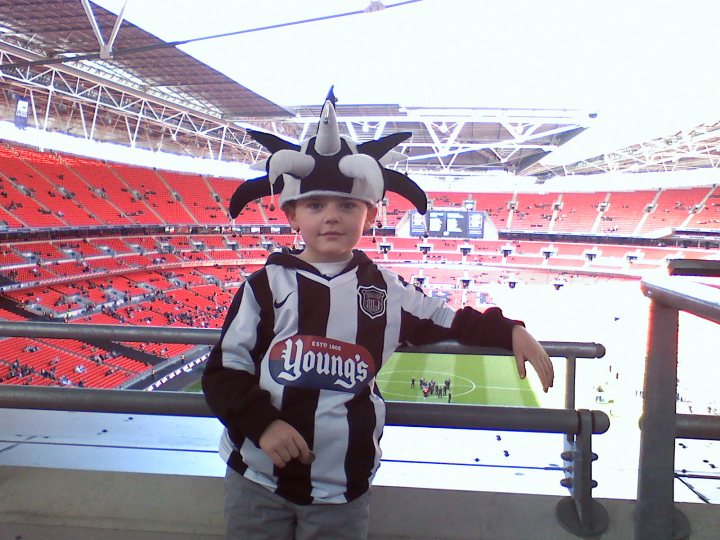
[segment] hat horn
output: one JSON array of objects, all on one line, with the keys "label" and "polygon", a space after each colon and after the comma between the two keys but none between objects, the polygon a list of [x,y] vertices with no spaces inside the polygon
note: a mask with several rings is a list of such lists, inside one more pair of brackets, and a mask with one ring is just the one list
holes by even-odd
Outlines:
[{"label": "hat horn", "polygon": [[412,136],[412,132],[397,132],[378,139],[368,141],[357,145],[357,152],[369,155],[379,160],[398,145]]},{"label": "hat horn", "polygon": [[331,99],[326,100],[322,110],[318,127],[317,134],[315,138],[314,147],[318,154],[325,156],[332,156],[338,153],[341,148],[341,144],[334,103]]},{"label": "hat horn", "polygon": [[412,203],[416,208],[420,214],[425,214],[427,210],[427,198],[425,192],[411,179],[406,175],[391,169],[384,168],[382,172],[384,177],[386,190],[397,193]]},{"label": "hat horn", "polygon": [[281,138],[273,134],[250,129],[246,129],[246,133],[270,152],[274,153],[282,149],[299,151],[301,146]]},{"label": "hat horn", "polygon": [[274,184],[279,175],[286,174],[290,174],[298,178],[303,178],[309,174],[313,169],[315,165],[315,161],[312,156],[292,150],[283,149],[276,152],[268,159],[267,166],[268,177],[271,184]]},{"label": "hat horn", "polygon": [[282,177],[272,187],[267,176],[244,181],[237,189],[236,189],[231,198],[229,206],[229,212],[232,218],[236,218],[249,202],[270,195],[272,192],[279,193],[283,190],[284,184]]},{"label": "hat horn", "polygon": [[376,186],[376,200],[379,200],[382,196],[384,181],[382,170],[377,160],[370,156],[365,154],[353,154],[342,157],[338,163],[338,167],[341,173],[347,177],[361,180],[369,186]]}]

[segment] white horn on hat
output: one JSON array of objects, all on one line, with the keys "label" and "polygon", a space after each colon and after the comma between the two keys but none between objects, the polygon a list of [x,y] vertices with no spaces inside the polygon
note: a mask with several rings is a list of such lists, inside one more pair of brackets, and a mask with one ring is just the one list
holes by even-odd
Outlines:
[{"label": "white horn on hat", "polygon": [[322,110],[315,140],[315,150],[319,155],[326,156],[331,156],[337,154],[341,148],[341,143],[334,104],[330,100],[326,100]]},{"label": "white horn on hat", "polygon": [[373,194],[376,202],[381,198],[384,190],[384,181],[381,168],[377,161],[371,156],[364,154],[355,154],[342,157],[338,164],[338,168],[343,175],[356,179],[360,179],[365,182],[373,190]]},{"label": "white horn on hat", "polygon": [[315,165],[314,157],[292,150],[283,149],[276,152],[269,158],[268,177],[271,184],[274,184],[278,176],[282,174],[289,174],[298,178],[302,178],[308,175],[313,169]]}]

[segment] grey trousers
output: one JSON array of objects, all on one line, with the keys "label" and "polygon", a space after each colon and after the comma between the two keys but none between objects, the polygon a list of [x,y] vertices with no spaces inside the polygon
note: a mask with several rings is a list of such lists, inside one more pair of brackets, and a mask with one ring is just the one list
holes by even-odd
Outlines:
[{"label": "grey trousers", "polygon": [[289,502],[265,488],[247,479],[228,466],[225,481],[225,504],[226,540],[366,540],[368,532],[370,497],[369,491],[357,499],[345,504],[323,504],[299,505]]}]

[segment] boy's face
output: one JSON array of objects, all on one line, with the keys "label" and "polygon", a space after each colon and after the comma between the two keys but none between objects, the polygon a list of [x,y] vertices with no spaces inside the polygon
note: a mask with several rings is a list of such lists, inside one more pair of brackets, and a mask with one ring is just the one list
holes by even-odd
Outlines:
[{"label": "boy's face", "polygon": [[363,201],[349,198],[329,196],[318,196],[298,200],[285,208],[285,213],[292,228],[299,230],[306,246],[300,257],[307,262],[339,262],[351,257],[352,251],[362,235],[374,222],[378,208],[371,207]]}]

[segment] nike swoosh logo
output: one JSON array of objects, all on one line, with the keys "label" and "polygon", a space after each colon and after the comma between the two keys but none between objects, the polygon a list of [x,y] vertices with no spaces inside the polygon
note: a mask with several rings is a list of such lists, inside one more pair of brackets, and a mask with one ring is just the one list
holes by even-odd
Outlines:
[{"label": "nike swoosh logo", "polygon": [[286,302],[291,295],[292,295],[294,291],[292,291],[280,302],[274,301],[273,306],[274,304],[274,308],[278,309],[282,307]]}]

